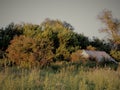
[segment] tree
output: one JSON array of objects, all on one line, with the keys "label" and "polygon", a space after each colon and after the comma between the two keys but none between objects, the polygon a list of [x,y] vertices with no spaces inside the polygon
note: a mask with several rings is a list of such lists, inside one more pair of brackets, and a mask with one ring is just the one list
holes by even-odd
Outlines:
[{"label": "tree", "polygon": [[105,52],[110,53],[111,47],[111,43],[108,42],[104,40],[100,40],[100,39],[96,37],[92,37],[94,38],[90,41],[90,45],[91,45],[97,49],[98,50],[103,51],[107,51]]},{"label": "tree", "polygon": [[36,35],[42,32],[40,26],[41,25],[32,24],[28,23],[24,23],[23,26],[23,34],[28,37],[33,37],[38,36]]},{"label": "tree", "polygon": [[53,51],[55,55],[55,61],[58,60],[67,60],[67,62],[70,58],[70,54],[79,48],[79,44],[77,36],[77,34],[73,32],[73,28],[70,24],[66,22],[62,22],[58,20],[54,20],[46,19],[41,25],[42,30],[43,32],[43,36],[50,39],[51,42],[52,40],[54,48]]},{"label": "tree", "polygon": [[74,30],[73,26],[65,21],[63,23],[64,27],[68,28],[70,30]]},{"label": "tree", "polygon": [[36,66],[36,64],[40,65],[42,67],[48,65],[51,61],[52,63],[53,58],[52,60],[54,54],[52,52],[52,47],[51,43],[52,44],[48,39],[44,38],[39,38],[39,40],[34,39],[36,38],[27,37],[23,35],[19,36],[16,36],[11,42],[11,43],[6,51],[7,51],[7,56],[9,60],[19,66],[24,67],[31,67]]},{"label": "tree", "polygon": [[103,23],[104,23],[106,27],[101,29],[100,28],[100,32],[103,32],[108,34],[109,38],[109,39],[113,44],[113,48],[116,49],[120,49],[120,20],[119,20],[115,18],[113,18],[111,11],[107,10],[103,10],[103,11],[98,17],[102,22]]},{"label": "tree", "polygon": [[70,30],[74,30],[73,26],[69,23],[65,21],[63,22],[59,20],[52,20],[48,18],[46,19],[44,19],[46,20],[42,22],[41,26],[43,30],[47,29],[50,28],[48,29],[60,30],[64,28],[65,29]]},{"label": "tree", "polygon": [[89,38],[85,36],[83,35],[85,34],[76,34],[79,44],[79,45],[81,48],[82,49],[86,49],[86,48],[90,43]]},{"label": "tree", "polygon": [[23,33],[23,29],[22,25],[18,24],[10,23],[9,25],[4,28],[1,28],[0,31],[0,49],[4,51],[5,51],[10,43],[10,41],[15,37],[13,36],[18,36],[22,34]]}]

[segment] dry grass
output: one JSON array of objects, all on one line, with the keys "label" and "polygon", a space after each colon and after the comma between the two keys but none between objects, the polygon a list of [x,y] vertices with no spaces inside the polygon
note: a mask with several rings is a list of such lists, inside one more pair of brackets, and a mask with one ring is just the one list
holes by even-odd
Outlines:
[{"label": "dry grass", "polygon": [[83,68],[79,68],[78,70],[74,70],[74,68],[73,67],[69,67],[65,69],[61,69],[60,72],[56,72],[56,73],[51,71],[45,70],[35,69],[29,70],[23,69],[11,68],[7,68],[3,71],[0,72],[0,90],[120,90],[120,66],[117,71],[112,70],[108,68],[100,69],[93,69],[85,71]]}]

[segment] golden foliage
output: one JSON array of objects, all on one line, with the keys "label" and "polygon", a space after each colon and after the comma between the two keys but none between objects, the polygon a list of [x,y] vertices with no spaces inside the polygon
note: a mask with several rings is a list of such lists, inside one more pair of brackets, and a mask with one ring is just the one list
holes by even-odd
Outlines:
[{"label": "golden foliage", "polygon": [[32,38],[24,36],[16,36],[11,42],[11,44],[6,51],[7,51],[7,56],[11,61],[16,63],[17,65],[22,66],[26,66],[27,63],[27,66],[32,67],[30,66],[34,66],[39,63],[43,66],[45,65],[52,60],[53,56],[53,53],[52,53],[50,45],[46,39],[46,41],[43,39],[40,40],[42,41],[38,41]]},{"label": "golden foliage", "polygon": [[73,62],[78,61],[83,57],[81,56],[82,50],[78,50],[78,51],[72,53],[71,56],[71,61]]},{"label": "golden foliage", "polygon": [[88,45],[86,49],[88,50],[92,50],[95,51],[96,49],[96,48],[90,45],[89,46]]},{"label": "golden foliage", "polygon": [[113,17],[111,11],[104,9],[106,10],[102,10],[104,11],[98,16],[98,20],[99,19],[104,23],[106,27],[101,29],[100,32],[102,32],[107,33],[109,37],[112,41],[112,42],[116,44],[120,44],[120,32],[119,34],[120,30],[120,21],[118,19],[114,18]]},{"label": "golden foliage", "polygon": [[120,62],[120,51],[115,50],[111,50],[111,52],[110,53],[113,58]]}]

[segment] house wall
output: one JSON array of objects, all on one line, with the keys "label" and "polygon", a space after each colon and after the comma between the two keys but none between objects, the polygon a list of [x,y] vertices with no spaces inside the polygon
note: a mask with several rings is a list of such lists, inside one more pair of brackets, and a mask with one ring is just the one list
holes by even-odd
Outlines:
[{"label": "house wall", "polygon": [[115,63],[117,63],[114,59],[105,52],[103,51],[95,51],[83,50],[82,55],[84,58],[93,58],[97,60],[97,62],[103,62],[103,59],[114,62]]},{"label": "house wall", "polygon": [[82,57],[87,58],[89,58],[89,56],[85,51],[84,49],[82,53],[81,52]]}]

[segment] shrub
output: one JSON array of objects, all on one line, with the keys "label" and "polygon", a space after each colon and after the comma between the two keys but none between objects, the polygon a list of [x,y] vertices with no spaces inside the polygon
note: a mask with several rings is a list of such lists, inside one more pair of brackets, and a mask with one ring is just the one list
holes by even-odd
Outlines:
[{"label": "shrub", "polygon": [[115,50],[111,50],[111,52],[110,53],[113,58],[120,62],[120,51]]},{"label": "shrub", "polygon": [[72,53],[71,56],[71,61],[74,62],[75,62],[81,59],[82,58],[81,54],[81,50],[79,50],[77,51]]},{"label": "shrub", "polygon": [[0,51],[0,59],[1,59],[5,56],[5,52],[1,50]]},{"label": "shrub", "polygon": [[86,50],[91,50],[95,51],[97,49],[91,45],[90,45],[86,47],[88,49]]},{"label": "shrub", "polygon": [[43,66],[47,65],[50,62],[52,61],[53,55],[51,46],[49,42],[49,40],[48,42],[45,38],[44,40],[42,39],[39,41],[29,37],[21,36],[18,37],[17,35],[11,42],[11,45],[8,47],[7,52],[7,56],[10,61],[15,62],[16,65],[23,67],[31,67],[41,64],[39,65]]}]

